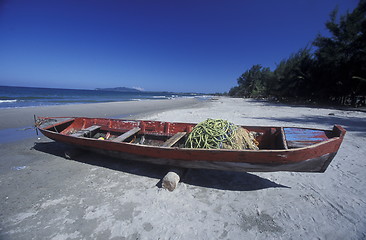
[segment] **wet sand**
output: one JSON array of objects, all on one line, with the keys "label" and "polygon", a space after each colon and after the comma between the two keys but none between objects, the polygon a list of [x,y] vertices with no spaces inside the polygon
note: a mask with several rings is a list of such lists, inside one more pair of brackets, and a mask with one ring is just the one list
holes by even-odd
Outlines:
[{"label": "wet sand", "polygon": [[189,169],[174,193],[161,189],[159,181],[167,173],[167,167],[114,159],[86,152],[72,160],[66,160],[63,155],[70,147],[39,136],[35,136],[2,143],[0,147],[0,239],[190,239],[366,239],[366,163],[364,159],[366,155],[366,113],[325,108],[292,106],[242,99],[220,98],[216,101],[175,103],[173,107],[168,102],[165,106],[154,100],[140,108],[129,103],[107,103],[101,108],[90,105],[41,108],[0,110],[1,117],[0,124],[2,129],[24,127],[32,123],[33,114],[54,116],[67,115],[90,116],[125,116],[142,119],[187,122],[199,122],[209,118],[222,118],[241,125],[291,126],[312,127],[331,129],[334,124],[340,124],[348,131],[340,150],[325,173],[295,173],[285,172],[263,173],[244,173]]}]

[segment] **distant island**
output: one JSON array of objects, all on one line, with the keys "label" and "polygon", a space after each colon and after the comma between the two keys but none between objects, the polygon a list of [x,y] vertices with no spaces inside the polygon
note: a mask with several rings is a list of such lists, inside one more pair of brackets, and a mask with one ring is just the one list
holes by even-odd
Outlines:
[{"label": "distant island", "polygon": [[120,87],[117,87],[113,88],[97,88],[94,90],[105,91],[109,91],[124,92],[141,92],[143,91],[134,88]]}]

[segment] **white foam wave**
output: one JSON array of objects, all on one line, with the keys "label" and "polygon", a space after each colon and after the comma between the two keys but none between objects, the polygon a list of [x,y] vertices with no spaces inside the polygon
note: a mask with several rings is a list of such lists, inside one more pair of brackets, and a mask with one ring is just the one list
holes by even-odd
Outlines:
[{"label": "white foam wave", "polygon": [[17,100],[0,100],[0,103],[10,103],[17,102]]},{"label": "white foam wave", "polygon": [[152,98],[169,98],[166,96],[152,96]]}]

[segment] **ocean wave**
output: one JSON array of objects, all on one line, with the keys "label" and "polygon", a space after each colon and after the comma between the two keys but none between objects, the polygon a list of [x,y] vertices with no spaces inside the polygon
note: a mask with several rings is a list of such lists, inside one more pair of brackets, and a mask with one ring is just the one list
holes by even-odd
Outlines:
[{"label": "ocean wave", "polygon": [[108,92],[89,90],[61,89],[28,88],[26,87],[0,87],[0,109],[5,108],[21,108],[26,107],[49,106],[60,105],[79,104],[96,103],[109,102],[132,101],[157,100],[187,98],[196,97],[197,94],[166,92],[140,92],[136,93],[114,92]]},{"label": "ocean wave", "polygon": [[7,100],[0,100],[0,103],[12,103],[17,102],[17,100],[11,99]]},{"label": "ocean wave", "polygon": [[163,99],[170,98],[167,96],[152,96],[152,98],[156,98]]}]

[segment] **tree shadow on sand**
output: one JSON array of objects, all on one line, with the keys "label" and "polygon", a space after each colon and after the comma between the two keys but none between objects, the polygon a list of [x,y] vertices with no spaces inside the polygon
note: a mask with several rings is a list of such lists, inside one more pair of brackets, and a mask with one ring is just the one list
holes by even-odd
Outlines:
[{"label": "tree shadow on sand", "polygon": [[283,122],[287,123],[303,125],[310,124],[320,124],[332,126],[335,124],[338,124],[345,128],[347,131],[352,132],[361,137],[366,137],[366,119],[362,118],[357,118],[337,116],[333,115],[320,116],[316,116],[312,115],[314,116],[308,116],[301,118],[272,118],[264,117],[252,118],[255,119],[263,119],[274,120]]},{"label": "tree shadow on sand", "polygon": [[[240,191],[252,191],[270,188],[290,188],[249,173],[236,172],[213,170],[193,169],[189,169],[184,175],[181,180],[183,182],[190,185],[223,190]],[[161,187],[161,180],[169,170],[169,166],[151,164],[143,162],[112,158],[102,155],[86,151],[78,150],[80,154],[73,157],[71,161],[76,161],[87,164],[93,165],[136,175],[157,179],[157,183],[156,186]],[[70,161],[70,160],[65,159],[65,152],[77,150],[76,149],[65,144],[54,142],[50,142],[36,143],[33,149],[44,153],[53,155],[62,158],[63,161]]]},{"label": "tree shadow on sand", "polygon": [[296,102],[291,101],[287,102],[279,102],[262,99],[257,99],[249,98],[245,100],[248,102],[260,104],[266,106],[281,107],[304,108],[312,108],[317,109],[332,110],[351,111],[366,112],[366,108],[364,107],[354,108],[356,107],[338,105],[334,104],[333,105],[328,103],[306,102],[300,102],[302,101]]},{"label": "tree shadow on sand", "polygon": [[366,108],[359,109],[355,108],[343,107],[339,106],[315,105],[283,103],[277,103],[264,100],[248,99],[246,101],[255,103],[259,103],[264,106],[277,107],[306,108],[323,109],[325,114],[321,116],[317,115],[312,115],[308,114],[301,117],[248,117],[246,116],[242,118],[253,119],[261,119],[275,121],[279,121],[293,125],[298,123],[300,127],[301,126],[306,127],[307,124],[321,124],[326,125],[330,127],[329,130],[335,124],[340,125],[350,132],[354,132],[355,135],[362,137],[366,137],[366,118],[362,117],[365,115],[355,116],[351,116],[347,114],[337,115],[338,114],[335,110],[339,111],[343,111],[345,113],[353,111],[366,112]]}]

